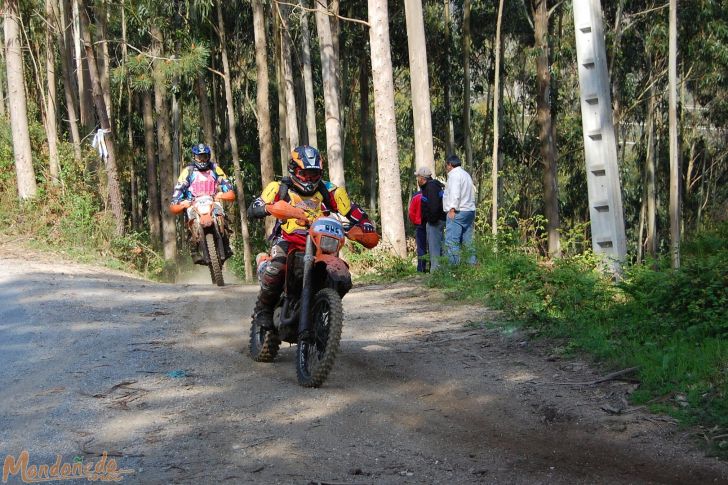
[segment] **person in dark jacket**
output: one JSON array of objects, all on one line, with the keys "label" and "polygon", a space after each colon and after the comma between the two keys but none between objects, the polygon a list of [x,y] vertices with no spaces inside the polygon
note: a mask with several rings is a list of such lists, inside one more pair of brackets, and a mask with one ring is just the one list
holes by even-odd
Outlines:
[{"label": "person in dark jacket", "polygon": [[433,179],[431,170],[426,167],[421,167],[416,170],[417,183],[422,192],[421,203],[422,222],[426,224],[426,229],[428,245],[428,250],[430,257],[430,271],[435,271],[438,267],[441,254],[443,235],[443,231],[445,224],[445,215],[442,204],[442,195],[444,190],[444,186],[440,181]]}]

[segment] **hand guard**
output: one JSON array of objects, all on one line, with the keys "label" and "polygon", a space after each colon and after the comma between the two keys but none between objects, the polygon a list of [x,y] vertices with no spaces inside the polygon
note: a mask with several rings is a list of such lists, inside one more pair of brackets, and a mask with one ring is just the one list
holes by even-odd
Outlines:
[{"label": "hand guard", "polygon": [[375,228],[372,223],[366,222],[360,225],[364,233],[370,233],[375,232]]}]

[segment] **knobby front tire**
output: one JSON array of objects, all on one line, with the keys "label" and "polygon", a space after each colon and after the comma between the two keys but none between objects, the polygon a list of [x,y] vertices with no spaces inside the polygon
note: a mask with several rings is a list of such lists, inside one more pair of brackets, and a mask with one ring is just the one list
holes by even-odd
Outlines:
[{"label": "knobby front tire", "polygon": [[343,323],[343,308],[341,299],[336,291],[330,288],[326,288],[321,290],[315,295],[311,312],[311,320],[313,339],[309,342],[300,338],[298,342],[296,360],[298,384],[305,387],[320,387],[328,376],[332,368],[339,349]]}]

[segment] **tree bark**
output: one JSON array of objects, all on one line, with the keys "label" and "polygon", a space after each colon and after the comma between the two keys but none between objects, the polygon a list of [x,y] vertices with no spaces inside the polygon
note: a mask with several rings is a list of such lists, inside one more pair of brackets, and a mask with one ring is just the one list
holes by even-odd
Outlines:
[{"label": "tree bark", "polygon": [[319,5],[315,13],[320,47],[321,66],[323,83],[327,148],[326,154],[329,166],[328,168],[330,180],[337,186],[345,186],[345,180],[341,134],[340,114],[336,67],[337,61],[332,43],[332,36],[329,18]]},{"label": "tree bark", "polygon": [[368,15],[370,27],[370,42],[375,109],[375,117],[380,195],[381,224],[384,241],[389,245],[393,254],[400,257],[406,257],[406,250],[403,211],[394,104],[394,88],[389,35],[387,0],[368,0]]},{"label": "tree bark", "polygon": [[376,177],[375,171],[371,163],[371,159],[369,153],[370,128],[369,111],[369,60],[363,57],[360,60],[359,76],[360,94],[360,102],[359,123],[360,131],[359,135],[360,143],[360,156],[362,172],[361,173],[364,184],[364,191],[367,196],[365,200],[371,201],[372,197],[375,197],[368,182],[372,176]]},{"label": "tree bark", "polygon": [[500,0],[498,10],[496,28],[496,36],[494,48],[495,54],[495,68],[493,98],[493,140],[492,163],[491,177],[492,181],[492,212],[491,216],[492,234],[497,236],[498,230],[498,209],[499,189],[498,172],[500,164],[499,139],[500,128],[499,124],[500,120],[500,97],[501,93],[500,78],[500,68],[502,51],[502,42],[501,35],[502,19],[504,0]]},{"label": "tree bark", "polygon": [[253,276],[252,266],[253,268],[252,256],[244,190],[239,157],[236,130],[236,123],[232,91],[230,77],[231,76],[227,52],[227,45],[222,10],[222,0],[219,0],[217,4],[217,20],[223,66],[224,81],[228,119],[229,136],[236,182],[236,188],[238,201],[244,252],[244,267],[245,279],[252,282]]},{"label": "tree bark", "polygon": [[108,154],[104,159],[108,184],[109,197],[116,224],[116,236],[123,236],[125,229],[124,206],[120,188],[115,149],[114,134],[108,116],[99,72],[90,32],[88,12],[84,0],[77,0],[80,22],[81,33],[88,63],[90,77],[92,84],[92,93],[97,115],[101,128],[105,133],[105,142]]},{"label": "tree bark", "polygon": [[470,112],[471,114],[470,97],[471,88],[470,83],[470,59],[471,45],[470,24],[471,0],[464,0],[463,7],[463,30],[462,34],[463,52],[463,131],[466,165],[472,168],[472,158],[471,123]]},{"label": "tree bark", "polygon": [[195,81],[195,89],[199,104],[203,131],[205,139],[204,143],[210,146],[211,150],[211,158],[214,160],[218,160],[216,154],[213,119],[207,92],[207,85],[205,81],[206,72],[200,72]]},{"label": "tree bark", "polygon": [[[158,164],[160,183],[160,192],[163,251],[164,258],[168,261],[175,261],[177,251],[176,228],[175,218],[167,208],[167,202],[173,191],[176,180],[176,175],[173,170],[169,110],[168,106],[166,81],[161,64],[163,60],[155,59],[153,68],[154,72],[154,92],[157,121]],[[153,57],[160,57],[163,52],[164,37],[158,25],[151,24],[150,33],[152,38],[151,51]]]},{"label": "tree bark", "polygon": [[57,184],[60,171],[60,165],[58,151],[57,118],[57,100],[56,83],[55,60],[55,42],[52,30],[54,24],[50,22],[55,16],[55,10],[53,4],[55,0],[46,0],[45,3],[47,19],[50,21],[46,25],[46,72],[47,92],[46,101],[46,130],[49,152],[49,165],[51,180]]},{"label": "tree bark", "polygon": [[669,133],[670,183],[670,226],[672,267],[676,269],[680,268],[681,208],[681,193],[680,180],[681,172],[680,168],[677,117],[677,0],[669,0],[669,7],[669,126]]},{"label": "tree bark", "polygon": [[3,11],[8,95],[13,148],[18,193],[21,200],[35,198],[37,191],[37,187],[32,162],[32,153],[29,133],[26,98],[24,87],[25,86],[19,24],[19,9],[17,0],[6,0]]},{"label": "tree bark", "polygon": [[550,96],[550,88],[551,80],[549,60],[548,28],[549,18],[547,7],[547,0],[533,0],[534,25],[535,33],[535,47],[538,53],[536,62],[537,68],[537,116],[539,127],[539,138],[541,145],[541,153],[543,168],[544,208],[545,216],[547,220],[548,250],[549,255],[553,257],[559,257],[561,253],[559,229],[560,225],[558,205],[557,166],[557,157],[551,111]]},{"label": "tree bark", "polygon": [[[311,63],[310,44],[310,34],[308,13],[304,10],[301,15],[301,35],[302,57],[304,84],[306,107],[307,145],[318,147],[314,91],[313,90],[313,83]],[[309,2],[306,0],[301,5],[308,7]]]},{"label": "tree bark", "polygon": [[281,39],[280,32],[281,28],[279,19],[276,15],[273,21],[273,30],[275,49],[277,84],[278,106],[278,135],[282,175],[286,176],[288,168],[288,161],[290,157],[290,152],[287,133],[285,85],[282,62],[281,47]]},{"label": "tree bark", "polygon": [[101,53],[100,57],[99,69],[103,93],[107,114],[111,124],[113,125],[113,107],[111,95],[110,74],[110,59],[107,39],[108,11],[108,4],[107,0],[101,0],[95,10],[97,30],[100,38],[97,49],[100,49]]},{"label": "tree bark", "polygon": [[77,104],[75,94],[78,90],[75,84],[75,79],[72,74],[74,57],[72,51],[72,27],[70,19],[70,0],[64,0],[58,3],[62,10],[56,18],[57,20],[58,32],[57,41],[62,50],[61,55],[61,62],[65,97],[69,129],[71,136],[75,160],[80,163],[82,159],[81,144],[81,138],[78,123],[78,115]]},{"label": "tree bark", "polygon": [[[653,82],[650,87],[646,121],[647,141],[647,150],[645,161],[646,197],[647,201],[646,208],[646,235],[645,246],[648,257],[655,258],[657,254],[656,223],[656,163],[655,122],[655,117],[657,104],[655,83]],[[648,60],[652,58],[648,53]]]},{"label": "tree bark", "polygon": [[291,37],[289,31],[288,24],[290,20],[288,8],[278,8],[280,15],[283,19],[280,33],[281,37],[281,54],[286,103],[286,130],[288,137],[288,147],[289,151],[298,146],[299,146],[299,134],[295,94],[295,89],[291,56],[291,47],[290,49]]},{"label": "tree bark", "polygon": [[414,132],[415,163],[417,167],[427,167],[435,174],[435,168],[433,146],[429,82],[426,46],[422,5],[421,0],[405,0],[406,24],[408,41]]},{"label": "tree bark", "polygon": [[85,55],[82,38],[81,27],[78,3],[74,0],[72,8],[74,31],[74,44],[76,71],[80,117],[80,121],[85,130],[92,128],[93,118],[93,100],[90,93],[91,85],[88,68],[88,63]]},{"label": "tree bark", "polygon": [[267,54],[267,48],[264,9],[261,0],[253,0],[253,22],[255,42],[256,71],[257,81],[256,94],[257,124],[259,140],[260,158],[262,184],[263,188],[274,179],[274,169],[272,149],[272,141],[269,98],[269,84]]},{"label": "tree bark", "polygon": [[451,0],[444,0],[445,44],[445,61],[443,81],[444,89],[444,103],[446,119],[446,128],[447,132],[446,141],[446,157],[454,154],[455,145],[454,136],[454,125],[452,115],[451,86],[450,65],[450,56],[452,40],[451,31],[451,21],[450,4]]},{"label": "tree bark", "polygon": [[143,93],[143,111],[144,137],[146,161],[146,170],[148,205],[148,219],[152,244],[155,249],[162,247],[161,226],[161,202],[159,190],[159,183],[157,173],[157,164],[155,148],[154,111],[152,94],[149,90]]}]

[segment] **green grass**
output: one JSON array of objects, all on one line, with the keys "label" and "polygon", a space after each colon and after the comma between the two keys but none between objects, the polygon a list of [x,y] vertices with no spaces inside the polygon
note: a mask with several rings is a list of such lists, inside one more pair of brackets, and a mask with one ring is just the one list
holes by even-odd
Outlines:
[{"label": "green grass", "polygon": [[[559,343],[558,351],[564,354],[587,353],[609,370],[637,366],[641,387],[631,396],[635,404],[647,404],[653,409],[667,412],[688,424],[698,424],[728,433],[728,223],[715,230],[698,236],[683,246],[682,268],[677,271],[670,270],[667,261],[634,266],[627,268],[623,280],[617,284],[601,272],[598,259],[590,254],[567,257],[552,263],[541,260],[526,249],[513,243],[514,238],[504,235],[497,241],[490,239],[480,240],[477,247],[479,266],[450,268],[432,275],[429,282],[454,297],[480,301],[494,308],[503,310],[513,324],[519,324]],[[728,444],[717,443],[716,449],[728,448]]]}]

